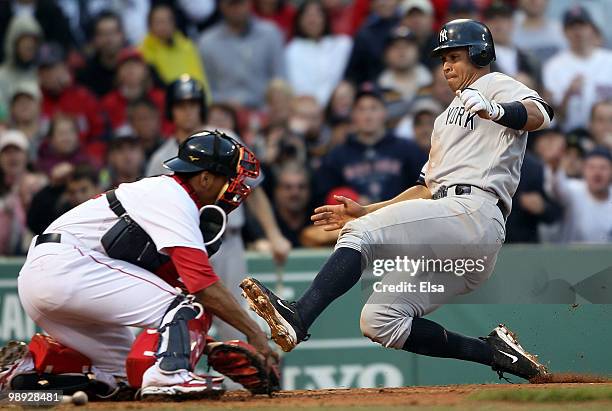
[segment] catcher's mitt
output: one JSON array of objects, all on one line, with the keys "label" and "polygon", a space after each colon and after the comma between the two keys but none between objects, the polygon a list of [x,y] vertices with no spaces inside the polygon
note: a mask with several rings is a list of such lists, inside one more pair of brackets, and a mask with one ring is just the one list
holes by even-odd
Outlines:
[{"label": "catcher's mitt", "polygon": [[280,390],[280,374],[277,366],[267,366],[262,359],[255,348],[249,344],[238,340],[232,340],[225,342],[215,342],[207,344],[208,357],[208,364],[217,371],[234,381],[240,384],[254,394],[271,394],[276,391]]}]

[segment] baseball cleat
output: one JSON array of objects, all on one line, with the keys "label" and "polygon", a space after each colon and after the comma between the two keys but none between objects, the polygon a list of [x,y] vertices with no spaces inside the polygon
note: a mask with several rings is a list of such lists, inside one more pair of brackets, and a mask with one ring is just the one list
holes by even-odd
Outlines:
[{"label": "baseball cleat", "polygon": [[223,383],[224,377],[201,376],[190,372],[191,379],[187,381],[177,384],[165,386],[158,386],[154,385],[141,388],[139,395],[140,399],[144,401],[175,401],[194,400],[208,398],[217,398],[224,394],[225,390]]},{"label": "baseball cleat", "polygon": [[295,302],[289,302],[280,298],[254,278],[248,277],[241,282],[240,286],[243,290],[242,296],[248,301],[249,305],[253,311],[267,322],[271,330],[271,335],[276,344],[280,346],[283,351],[289,352],[302,341],[307,340],[310,336],[302,325]]},{"label": "baseball cleat", "polygon": [[546,367],[539,362],[536,355],[531,354],[524,349],[519,343],[516,335],[509,330],[505,325],[501,324],[486,337],[481,337],[481,339],[487,342],[493,350],[493,362],[492,367],[499,375],[501,379],[504,372],[529,380],[537,376],[541,376],[548,373]]},{"label": "baseball cleat", "polygon": [[20,366],[29,353],[28,345],[25,343],[20,341],[10,340],[4,347],[0,348],[0,392],[10,388],[10,380],[16,375],[20,368]]}]

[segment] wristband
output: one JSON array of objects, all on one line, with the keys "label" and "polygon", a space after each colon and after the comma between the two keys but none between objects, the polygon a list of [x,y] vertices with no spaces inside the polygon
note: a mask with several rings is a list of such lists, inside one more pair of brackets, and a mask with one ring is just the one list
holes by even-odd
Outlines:
[{"label": "wristband", "polygon": [[528,118],[527,111],[525,107],[521,102],[516,101],[514,102],[497,104],[503,109],[503,115],[498,119],[493,121],[499,124],[512,129],[518,130],[522,130],[525,126],[527,122]]}]

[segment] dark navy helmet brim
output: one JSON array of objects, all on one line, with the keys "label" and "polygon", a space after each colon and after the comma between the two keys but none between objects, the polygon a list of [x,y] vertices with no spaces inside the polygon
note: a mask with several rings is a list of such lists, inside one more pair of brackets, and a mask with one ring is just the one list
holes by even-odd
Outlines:
[{"label": "dark navy helmet brim", "polygon": [[203,171],[203,168],[197,165],[188,162],[183,160],[178,157],[175,157],[170,159],[163,162],[164,167],[175,172],[189,173],[194,172]]}]

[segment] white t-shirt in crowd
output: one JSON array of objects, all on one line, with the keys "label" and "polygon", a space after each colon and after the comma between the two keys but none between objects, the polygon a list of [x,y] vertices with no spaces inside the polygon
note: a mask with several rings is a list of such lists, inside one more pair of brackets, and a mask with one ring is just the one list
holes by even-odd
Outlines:
[{"label": "white t-shirt in crowd", "polygon": [[[567,243],[612,243],[612,194],[605,200],[599,200],[593,197],[588,190],[586,182],[581,179],[569,179],[562,173],[556,173],[556,192],[565,209],[564,216],[561,226],[561,241]],[[612,186],[609,191],[612,193]]]},{"label": "white t-shirt in crowd", "polygon": [[[547,19],[541,27],[535,28],[529,28],[523,25],[525,18],[524,13],[518,12],[514,27],[513,38],[514,45],[529,56],[534,61],[543,64],[549,59],[560,51],[565,50],[568,46],[562,27],[559,21],[552,19]],[[497,45],[496,47],[496,55],[497,53]]]},{"label": "white t-shirt in crowd", "polygon": [[[182,246],[206,251],[202,235],[199,229],[199,210],[185,189],[170,176],[159,176],[157,177],[145,178],[136,182],[120,184],[116,191],[116,195],[128,214],[152,239],[158,251],[163,252],[162,248]],[[101,195],[74,208],[57,219],[46,229],[44,233],[66,233],[77,239],[84,248],[106,253],[101,244],[101,237],[119,220],[110,208],[105,195]]]},{"label": "white t-shirt in crowd", "polygon": [[285,61],[289,82],[296,95],[312,95],[322,106],[326,106],[333,91],[342,78],[349,58],[352,46],[352,39],[345,35],[329,35],[318,41],[303,38],[295,38],[289,42],[285,50]]},{"label": "white t-shirt in crowd", "polygon": [[610,75],[612,64],[612,51],[601,48],[597,48],[588,58],[580,57],[568,50],[558,53],[546,63],[543,69],[543,83],[546,90],[552,94],[552,104],[558,105],[562,102],[563,98],[573,79],[580,74],[583,78],[583,86],[580,94],[571,97],[568,103],[566,117],[562,125],[565,132],[578,127],[586,127],[588,123],[592,106],[597,102],[612,98],[612,75]]}]

